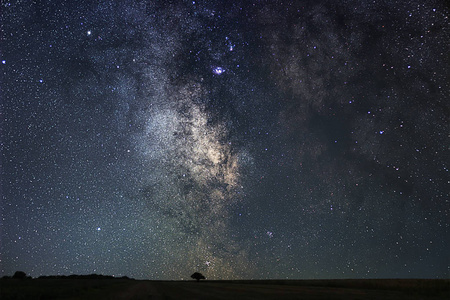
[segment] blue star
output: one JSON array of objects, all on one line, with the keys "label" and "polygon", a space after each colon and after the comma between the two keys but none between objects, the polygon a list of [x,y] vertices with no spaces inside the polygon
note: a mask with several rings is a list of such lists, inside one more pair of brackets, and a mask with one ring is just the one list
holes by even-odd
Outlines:
[{"label": "blue star", "polygon": [[213,69],[213,73],[217,75],[220,75],[224,73],[225,71],[225,69],[221,67],[216,67]]}]

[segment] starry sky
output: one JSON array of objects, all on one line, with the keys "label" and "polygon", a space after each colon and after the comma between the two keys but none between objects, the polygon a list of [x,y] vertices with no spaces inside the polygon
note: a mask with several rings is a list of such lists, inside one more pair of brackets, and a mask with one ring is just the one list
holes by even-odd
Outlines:
[{"label": "starry sky", "polygon": [[186,279],[197,270],[210,279],[405,278],[450,278],[449,121],[449,7],[441,0],[249,1],[24,1],[1,1],[1,204],[0,277],[21,270],[34,277],[42,275],[99,274],[149,279]]}]

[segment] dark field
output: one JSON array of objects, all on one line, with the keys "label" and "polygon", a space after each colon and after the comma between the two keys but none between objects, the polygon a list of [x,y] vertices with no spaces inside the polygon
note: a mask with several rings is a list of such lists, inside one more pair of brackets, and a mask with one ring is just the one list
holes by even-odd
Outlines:
[{"label": "dark field", "polygon": [[384,300],[405,299],[450,299],[450,280],[396,279],[350,280],[257,280],[251,281],[245,280],[239,281],[157,281],[114,279],[1,279],[0,284],[0,299],[4,300],[15,299],[152,299],[230,299],[234,300],[247,299],[272,299],[276,300],[289,299],[380,299]]}]

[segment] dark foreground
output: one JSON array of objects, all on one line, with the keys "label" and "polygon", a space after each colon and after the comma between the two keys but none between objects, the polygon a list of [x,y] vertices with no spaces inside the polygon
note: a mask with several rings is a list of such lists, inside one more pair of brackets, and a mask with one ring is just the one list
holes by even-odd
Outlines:
[{"label": "dark foreground", "polygon": [[0,284],[0,299],[4,300],[15,299],[143,299],[228,299],[236,300],[247,299],[272,299],[276,300],[289,299],[343,299],[347,300],[358,299],[380,299],[384,300],[411,299],[450,299],[450,280],[395,279],[367,280],[266,280],[244,281],[203,281],[199,282],[167,281],[153,281],[110,279],[31,279],[26,280],[8,279],[1,279]]}]

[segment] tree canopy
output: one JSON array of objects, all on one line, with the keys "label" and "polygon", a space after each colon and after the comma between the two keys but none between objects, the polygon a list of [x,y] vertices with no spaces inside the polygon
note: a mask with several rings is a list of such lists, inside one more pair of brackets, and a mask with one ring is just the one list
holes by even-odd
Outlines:
[{"label": "tree canopy", "polygon": [[196,272],[192,274],[191,277],[193,279],[197,280],[197,282],[199,282],[201,278],[202,279],[206,279],[201,273],[197,272]]}]

